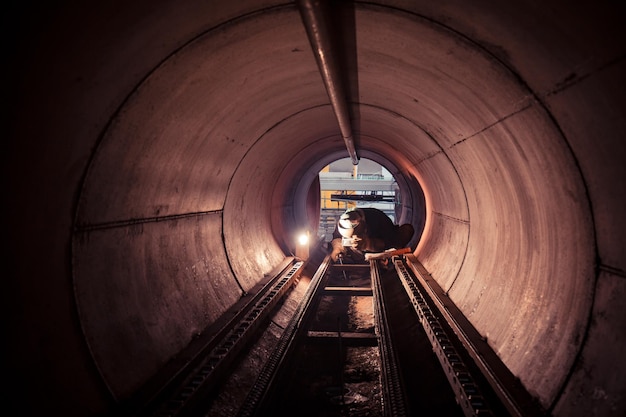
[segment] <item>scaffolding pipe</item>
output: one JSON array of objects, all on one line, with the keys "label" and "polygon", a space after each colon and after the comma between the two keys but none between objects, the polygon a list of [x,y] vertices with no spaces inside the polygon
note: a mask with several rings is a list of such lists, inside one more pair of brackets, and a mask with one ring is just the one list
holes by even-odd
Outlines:
[{"label": "scaffolding pipe", "polygon": [[349,113],[347,97],[344,85],[341,80],[339,65],[336,58],[336,50],[332,44],[328,21],[321,4],[326,0],[298,0],[298,7],[321,74],[344,140],[347,149],[353,165],[358,165],[359,160],[355,149]]}]

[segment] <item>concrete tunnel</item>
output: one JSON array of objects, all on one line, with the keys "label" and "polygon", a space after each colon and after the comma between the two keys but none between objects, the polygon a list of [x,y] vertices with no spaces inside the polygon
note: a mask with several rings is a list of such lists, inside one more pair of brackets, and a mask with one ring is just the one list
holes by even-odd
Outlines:
[{"label": "concrete tunnel", "polygon": [[[5,16],[7,125],[5,163],[8,284],[4,291],[6,402],[22,415],[104,416],[131,395],[248,291],[294,252],[294,234],[305,227],[315,233],[316,175],[324,165],[349,155],[297,3],[270,1],[141,1],[19,7]],[[623,416],[626,409],[626,318],[622,303],[626,293],[626,143],[626,12],[621,1],[448,1],[438,2],[389,0],[340,4],[331,14],[333,57],[339,61],[356,153],[386,166],[402,188],[402,220],[420,224],[421,238],[413,241],[414,254],[534,398],[553,416]]]}]

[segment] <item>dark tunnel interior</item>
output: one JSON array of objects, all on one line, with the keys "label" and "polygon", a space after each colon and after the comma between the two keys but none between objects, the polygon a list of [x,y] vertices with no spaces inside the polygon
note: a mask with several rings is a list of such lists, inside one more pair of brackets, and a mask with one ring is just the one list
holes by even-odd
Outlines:
[{"label": "dark tunnel interior", "polygon": [[7,286],[4,292],[6,403],[23,415],[104,416],[136,391],[295,251],[295,233],[304,230],[316,234],[320,213],[318,172],[331,162],[345,157],[366,158],[383,165],[395,177],[402,196],[397,223],[413,223],[419,232],[410,243],[415,256],[523,386],[553,416],[622,416],[626,410],[626,318],[621,302],[626,293],[626,143],[626,7],[619,1],[424,1],[320,2],[140,0],[132,2],[36,4],[18,5],[2,19],[6,47],[5,116],[8,129],[4,159]]}]

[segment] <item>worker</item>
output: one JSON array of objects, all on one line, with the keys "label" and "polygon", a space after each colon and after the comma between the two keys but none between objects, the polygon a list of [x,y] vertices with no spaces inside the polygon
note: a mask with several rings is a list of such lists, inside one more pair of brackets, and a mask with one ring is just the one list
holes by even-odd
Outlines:
[{"label": "worker", "polygon": [[397,249],[404,248],[411,239],[415,231],[411,224],[396,225],[383,211],[373,208],[356,208],[348,210],[341,215],[336,225],[331,243],[331,259],[336,262],[341,257],[348,256],[357,261],[365,260],[364,253],[369,252],[382,252],[389,249]]}]

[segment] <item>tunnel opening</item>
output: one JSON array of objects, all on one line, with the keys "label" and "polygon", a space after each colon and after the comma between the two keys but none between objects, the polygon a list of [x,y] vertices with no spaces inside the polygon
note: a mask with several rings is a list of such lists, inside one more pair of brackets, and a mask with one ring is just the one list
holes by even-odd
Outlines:
[{"label": "tunnel opening", "polygon": [[297,239],[302,233],[306,233],[320,241],[331,242],[336,221],[345,210],[354,207],[372,207],[380,209],[396,224],[410,223],[415,231],[407,246],[415,250],[426,228],[427,201],[417,173],[403,160],[401,155],[380,153],[369,149],[360,149],[360,163],[355,167],[344,153],[332,152],[309,165],[302,163],[296,168],[289,166],[285,168],[274,189],[274,195],[283,199],[280,205],[275,203],[276,210],[272,213],[274,236],[286,254],[292,255],[296,253],[298,248]]},{"label": "tunnel opening", "polygon": [[353,165],[348,157],[333,162],[325,166],[319,173],[320,187],[320,219],[318,231],[318,235],[327,241],[331,240],[335,224],[341,214],[347,210],[353,208],[373,207],[382,210],[394,223],[398,216],[396,210],[401,201],[401,195],[395,179],[391,173],[383,166],[374,161],[365,158],[361,159],[358,165]]}]

